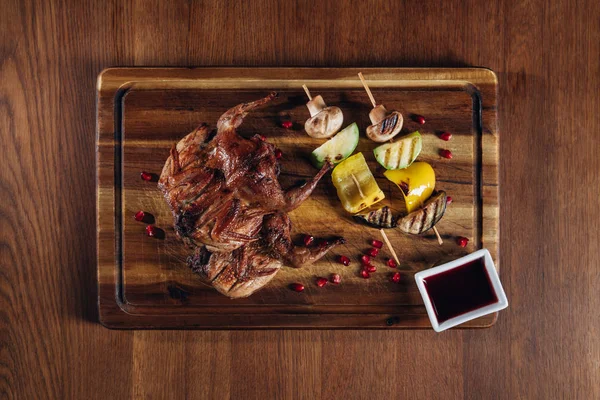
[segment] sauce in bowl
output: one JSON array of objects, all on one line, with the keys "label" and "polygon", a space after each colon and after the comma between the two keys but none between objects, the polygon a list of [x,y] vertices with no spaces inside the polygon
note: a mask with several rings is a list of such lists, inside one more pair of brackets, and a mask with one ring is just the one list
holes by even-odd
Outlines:
[{"label": "sauce in bowl", "polygon": [[426,291],[434,309],[437,320],[441,323],[461,315],[498,302],[498,297],[494,289],[489,275],[485,267],[484,258],[479,258],[454,268],[428,277],[423,280]]}]

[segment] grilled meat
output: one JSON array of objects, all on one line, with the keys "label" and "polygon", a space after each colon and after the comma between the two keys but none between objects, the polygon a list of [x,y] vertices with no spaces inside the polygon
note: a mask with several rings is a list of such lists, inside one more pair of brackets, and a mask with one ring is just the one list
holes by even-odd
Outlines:
[{"label": "grilled meat", "polygon": [[432,228],[441,218],[445,212],[447,199],[446,192],[440,191],[435,193],[424,203],[423,207],[413,212],[397,221],[398,228],[404,232],[412,234],[420,234]]},{"label": "grilled meat", "polygon": [[235,132],[248,112],[271,101],[277,94],[272,93],[268,96],[254,102],[241,104],[227,111],[218,121],[216,131],[202,125],[182,139],[171,150],[160,177],[158,185],[173,213],[175,231],[182,241],[195,250],[188,262],[191,268],[220,292],[231,298],[247,297],[270,281],[283,265],[298,267],[318,260],[331,248],[344,241],[340,238],[331,242],[326,246],[308,249],[294,246],[290,238],[291,223],[286,213],[298,207],[311,194],[321,177],[332,167],[327,162],[316,176],[301,186],[284,191],[278,182],[279,162],[275,155],[275,147],[258,135],[246,140]]}]

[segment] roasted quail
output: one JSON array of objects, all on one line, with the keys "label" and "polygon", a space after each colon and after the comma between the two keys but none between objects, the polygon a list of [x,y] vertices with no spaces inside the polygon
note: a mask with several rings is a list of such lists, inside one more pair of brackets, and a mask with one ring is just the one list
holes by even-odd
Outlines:
[{"label": "roasted quail", "polygon": [[159,186],[174,215],[174,227],[179,238],[195,250],[188,260],[191,268],[218,291],[231,298],[247,297],[270,281],[283,265],[298,267],[319,260],[331,247],[344,242],[341,237],[322,246],[296,247],[290,239],[291,222],[286,213],[298,207],[312,192],[320,179],[331,167],[330,163],[325,164],[316,176],[301,186],[284,191],[278,182],[279,164],[274,147],[258,134],[246,140],[236,132],[248,112],[271,101],[277,95],[273,92],[265,98],[233,107],[219,118],[216,131],[203,124],[178,142],[171,150],[160,177]]}]

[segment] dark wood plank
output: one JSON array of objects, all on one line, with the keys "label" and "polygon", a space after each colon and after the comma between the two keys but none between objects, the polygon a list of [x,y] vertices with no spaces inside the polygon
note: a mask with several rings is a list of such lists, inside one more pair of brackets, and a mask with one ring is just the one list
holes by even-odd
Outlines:
[{"label": "dark wood plank", "polygon": [[[133,357],[146,361],[134,380],[148,386],[137,393],[159,398],[185,393],[186,398],[229,398],[234,393],[250,398],[279,393],[315,398],[334,395],[340,398],[497,398],[501,399],[600,398],[599,370],[600,346],[599,248],[597,190],[600,183],[598,158],[600,53],[600,2],[591,0],[577,2],[536,0],[427,2],[348,1],[252,2],[193,1],[185,2],[108,1],[104,2],[3,0],[0,7],[0,141],[4,147],[0,164],[0,398],[134,398]],[[332,332],[108,332],[95,321],[94,137],[95,77],[106,66],[236,66],[427,67],[486,66],[498,72],[501,144],[500,175],[501,275],[511,304],[491,330],[431,332],[340,331]],[[182,369],[179,359],[185,361],[185,377],[163,385],[167,368]],[[242,377],[249,369],[264,367],[272,364],[257,382]],[[143,345],[133,350],[133,337],[144,337]],[[152,363],[157,348],[163,363]]]},{"label": "dark wood plank", "polygon": [[[111,364],[115,354],[127,360],[131,358],[133,333],[121,334],[98,329],[97,323],[96,300],[94,228],[95,223],[94,168],[94,77],[106,62],[117,62],[115,57],[104,58],[112,49],[109,41],[96,39],[103,35],[104,11],[99,7],[80,8],[79,18],[88,17],[87,29],[95,29],[94,40],[84,33],[82,24],[69,18],[69,5],[46,2],[3,1],[0,10],[0,141],[3,147],[0,163],[0,398],[82,398],[102,391],[107,397],[122,398],[130,393],[130,368],[124,363]],[[105,387],[108,380],[122,384]]]}]

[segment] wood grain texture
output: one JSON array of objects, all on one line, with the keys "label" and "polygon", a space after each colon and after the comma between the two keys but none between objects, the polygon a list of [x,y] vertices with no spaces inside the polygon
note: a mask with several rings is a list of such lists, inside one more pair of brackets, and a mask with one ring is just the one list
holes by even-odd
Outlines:
[{"label": "wood grain texture", "polygon": [[[381,1],[305,2],[131,1],[82,2],[74,1],[4,0],[0,2],[0,141],[4,147],[0,161],[0,397],[11,399],[64,398],[379,398],[600,399],[600,327],[598,206],[600,129],[598,89],[600,85],[600,4],[594,0],[582,0],[576,4],[562,0],[408,2],[398,3]],[[233,332],[110,331],[97,324],[95,270],[95,79],[100,71],[109,66],[168,66],[489,67],[499,74],[501,240],[499,257],[510,306],[492,329],[438,333],[427,331],[267,331]]]},{"label": "wood grain texture", "polygon": [[[379,102],[407,116],[401,135],[420,130],[424,145],[418,160],[430,162],[436,172],[436,190],[446,190],[454,199],[438,227],[446,241],[439,247],[433,231],[417,237],[389,229],[388,236],[399,253],[402,284],[390,283],[391,270],[384,263],[391,256],[385,247],[373,262],[380,270],[367,281],[360,277],[359,256],[369,248],[369,240],[380,237],[378,230],[357,223],[340,207],[330,176],[326,175],[308,200],[290,215],[297,242],[307,233],[320,237],[343,236],[347,241],[318,262],[300,269],[283,268],[265,288],[249,298],[231,300],[202,283],[185,265],[190,252],[174,235],[172,215],[155,183],[140,180],[140,170],[160,174],[171,146],[202,122],[213,126],[223,112],[236,104],[253,101],[276,89],[280,97],[264,108],[251,113],[237,131],[246,138],[258,133],[282,150],[280,183],[285,189],[317,173],[308,160],[311,151],[325,141],[307,137],[302,126],[308,115],[305,96],[299,85],[303,82],[345,111],[346,123],[356,122],[363,133],[368,124],[370,104],[354,69],[258,68],[236,69],[114,69],[105,70],[98,78],[98,263],[100,320],[108,327],[233,328],[293,327],[300,328],[431,328],[430,323],[414,281],[414,273],[485,247],[496,257],[498,240],[498,141],[495,73],[485,69],[363,69]],[[363,136],[358,144],[386,197],[378,206],[390,205],[397,215],[406,213],[398,187],[383,177],[383,170],[373,157],[374,143]],[[317,277],[335,273],[341,274],[343,285],[319,289],[314,282]],[[462,325],[466,327],[489,327],[496,319],[496,313]],[[159,240],[147,236],[143,229],[150,222],[166,232]],[[152,215],[150,221],[142,224],[131,217],[140,209]],[[302,282],[307,289],[300,296],[288,288],[294,282]],[[437,155],[441,148],[451,148],[455,156],[450,161]],[[341,266],[335,259],[342,253],[353,260],[349,267]],[[449,130],[455,135],[450,143],[439,140],[438,133]],[[458,236],[471,238],[467,249],[456,246]],[[415,114],[428,116],[424,127],[410,119]],[[286,131],[280,125],[283,119],[294,121],[296,126]],[[385,324],[389,318],[398,319],[392,325]]]}]

